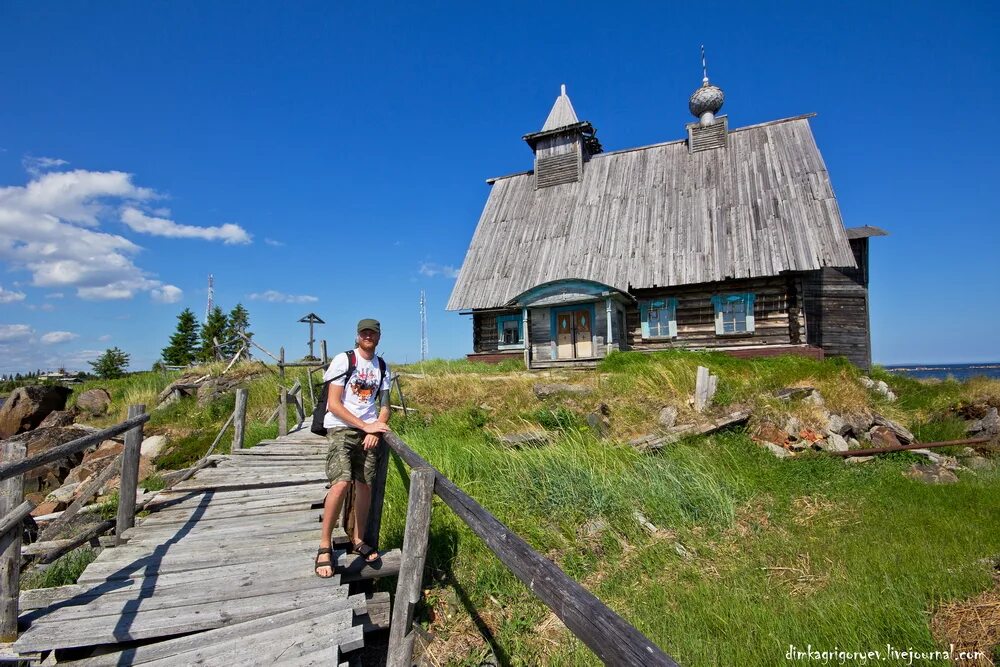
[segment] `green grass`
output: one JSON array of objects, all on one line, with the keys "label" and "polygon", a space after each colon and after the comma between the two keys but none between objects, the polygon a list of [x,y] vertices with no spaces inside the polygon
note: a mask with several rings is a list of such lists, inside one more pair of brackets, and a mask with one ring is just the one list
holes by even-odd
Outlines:
[{"label": "green grass", "polygon": [[416,373],[428,375],[465,374],[499,375],[506,373],[526,370],[522,358],[515,358],[496,364],[464,360],[456,360],[434,359],[403,365],[394,366],[395,370],[408,373]]},{"label": "green grass", "polygon": [[75,583],[83,571],[97,557],[97,552],[89,547],[83,547],[74,550],[64,555],[52,563],[49,567],[42,571],[21,580],[21,589],[51,588]]}]

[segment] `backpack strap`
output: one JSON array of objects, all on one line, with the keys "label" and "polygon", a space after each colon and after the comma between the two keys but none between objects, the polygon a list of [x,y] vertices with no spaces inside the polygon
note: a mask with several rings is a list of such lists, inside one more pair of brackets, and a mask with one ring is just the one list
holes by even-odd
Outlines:
[{"label": "backpack strap", "polygon": [[351,376],[356,368],[356,360],[353,349],[345,352],[348,363],[346,371],[330,379],[327,383],[343,378],[349,380]]}]

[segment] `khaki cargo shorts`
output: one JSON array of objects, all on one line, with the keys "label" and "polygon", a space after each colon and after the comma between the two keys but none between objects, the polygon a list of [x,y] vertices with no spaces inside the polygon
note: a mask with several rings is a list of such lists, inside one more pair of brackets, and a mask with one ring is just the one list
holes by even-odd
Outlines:
[{"label": "khaki cargo shorts", "polygon": [[326,462],[326,473],[331,483],[356,481],[371,485],[374,481],[377,469],[378,453],[381,448],[381,444],[369,450],[364,450],[363,441],[366,435],[362,430],[351,428],[330,428],[326,436],[329,444]]}]

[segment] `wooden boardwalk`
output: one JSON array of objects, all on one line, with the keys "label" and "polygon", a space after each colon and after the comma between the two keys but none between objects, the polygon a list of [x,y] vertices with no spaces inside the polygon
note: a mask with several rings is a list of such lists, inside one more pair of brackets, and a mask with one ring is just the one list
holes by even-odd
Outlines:
[{"label": "wooden boardwalk", "polygon": [[151,665],[340,664],[344,653],[363,647],[366,632],[388,628],[389,594],[351,594],[349,582],[398,573],[400,552],[386,553],[378,570],[366,566],[358,557],[343,553],[343,532],[334,533],[339,575],[323,580],[314,575],[313,567],[326,488],[324,469],[326,441],[301,427],[286,436],[218,459],[216,464],[154,499],[150,515],[126,533],[128,543],[103,550],[74,585],[23,592],[20,602],[22,633],[12,648],[21,654],[54,650],[58,664],[91,665],[147,664]]}]

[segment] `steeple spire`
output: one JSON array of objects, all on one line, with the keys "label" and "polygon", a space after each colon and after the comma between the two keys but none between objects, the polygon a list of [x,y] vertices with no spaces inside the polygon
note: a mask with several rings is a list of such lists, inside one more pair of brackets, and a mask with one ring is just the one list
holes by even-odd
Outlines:
[{"label": "steeple spire", "polygon": [[580,123],[578,118],[566,91],[566,85],[562,83],[560,94],[557,98],[541,130],[543,132],[554,130],[563,127]]},{"label": "steeple spire", "polygon": [[703,74],[702,86],[692,94],[689,100],[689,109],[692,114],[699,119],[702,127],[706,127],[715,123],[715,116],[723,105],[725,97],[723,91],[718,87],[709,83],[704,45],[702,45],[701,50]]}]

